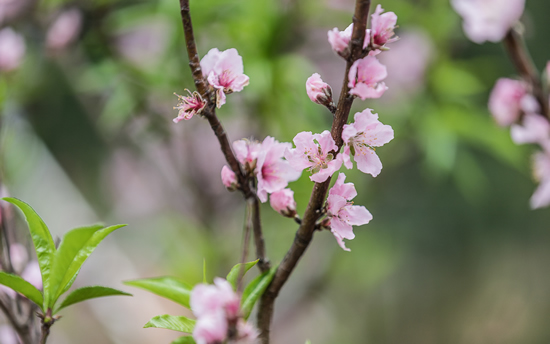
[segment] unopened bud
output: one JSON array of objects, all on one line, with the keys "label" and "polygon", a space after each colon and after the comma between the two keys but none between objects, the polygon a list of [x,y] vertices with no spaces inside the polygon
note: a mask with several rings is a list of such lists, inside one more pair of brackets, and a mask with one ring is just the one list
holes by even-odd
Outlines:
[{"label": "unopened bud", "polygon": [[275,211],[279,212],[283,216],[291,218],[295,217],[296,213],[296,203],[293,196],[295,194],[292,190],[287,188],[276,192],[271,194],[270,199],[270,204]]}]

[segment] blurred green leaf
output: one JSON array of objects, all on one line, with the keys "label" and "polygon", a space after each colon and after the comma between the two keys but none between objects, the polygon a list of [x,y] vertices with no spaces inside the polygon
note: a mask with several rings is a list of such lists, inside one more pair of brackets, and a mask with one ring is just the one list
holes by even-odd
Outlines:
[{"label": "blurred green leaf", "polygon": [[[54,255],[56,250],[55,245],[50,232],[47,226],[30,205],[18,199],[7,197],[2,199],[16,205],[24,214],[29,227],[32,240],[34,244],[41,273],[43,282],[44,296],[43,300],[46,301],[49,299],[49,293],[51,292],[49,282],[49,277]],[[42,308],[43,310],[47,309],[49,305],[44,304]]]},{"label": "blurred green leaf", "polygon": [[187,308],[190,308],[189,300],[192,287],[186,283],[174,277],[157,277],[159,278],[142,279],[123,282],[124,284],[144,289],[153,293],[171,300],[182,305]]},{"label": "blurred green leaf", "polygon": [[36,304],[44,311],[43,304],[44,302],[42,293],[38,289],[28,282],[19,276],[0,271],[0,284],[6,286],[23,295]]},{"label": "blurred green leaf", "polygon": [[68,295],[65,299],[54,312],[55,313],[64,308],[73,304],[95,298],[110,296],[115,296],[120,295],[131,296],[133,295],[119,290],[107,287],[99,286],[87,286],[75,290]]},{"label": "blurred green leaf", "polygon": [[192,336],[182,336],[171,342],[171,344],[196,344],[196,343]]},{"label": "blurred green leaf", "polygon": [[242,296],[241,307],[245,319],[248,319],[256,302],[260,298],[271,282],[275,274],[277,267],[272,267],[270,270],[258,276],[248,284],[244,291]]},{"label": "blurred green leaf", "polygon": [[[241,272],[241,267],[243,264],[239,263],[234,266],[228,274],[226,278],[227,281],[232,284],[232,285],[235,289],[237,285],[237,281]],[[259,259],[257,259],[257,260],[245,263],[244,264],[243,273],[242,271],[243,275],[248,271],[254,266],[258,263]]]},{"label": "blurred green leaf", "polygon": [[474,74],[452,63],[448,62],[446,63],[441,63],[435,67],[432,80],[434,84],[434,89],[438,92],[444,95],[450,95],[454,97],[458,96],[475,94],[481,92],[486,88],[483,85]]},{"label": "blurred green leaf", "polygon": [[143,328],[162,328],[187,333],[192,333],[195,325],[195,320],[182,316],[173,316],[165,314],[165,315],[156,316],[151,319]]}]

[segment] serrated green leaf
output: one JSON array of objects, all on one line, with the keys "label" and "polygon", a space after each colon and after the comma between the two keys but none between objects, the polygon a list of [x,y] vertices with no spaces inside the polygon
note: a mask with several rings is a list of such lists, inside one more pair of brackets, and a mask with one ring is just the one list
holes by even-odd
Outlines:
[{"label": "serrated green leaf", "polygon": [[185,333],[192,333],[195,325],[195,320],[182,316],[173,316],[165,314],[165,315],[156,316],[151,319],[143,328],[161,328],[168,329]]},{"label": "serrated green leaf", "polygon": [[248,319],[256,302],[260,298],[271,282],[275,274],[277,267],[272,267],[270,270],[258,276],[248,284],[244,291],[242,296],[241,307],[245,319]]},{"label": "serrated green leaf", "polygon": [[[24,214],[29,227],[30,234],[35,248],[39,265],[41,272],[43,284],[44,296],[43,301],[47,301],[51,292],[49,282],[49,277],[54,254],[56,250],[55,245],[50,232],[47,226],[31,206],[21,200],[14,198],[7,197],[2,199],[18,207]],[[44,303],[41,308],[43,309],[47,309],[49,305]]]},{"label": "serrated green leaf", "polygon": [[157,277],[159,278],[142,279],[123,282],[124,284],[144,289],[153,293],[171,300],[184,306],[185,307],[190,309],[189,299],[192,287],[186,283],[174,277]]},{"label": "serrated green leaf", "polygon": [[[241,268],[242,264],[240,263],[234,266],[230,271],[227,276],[226,279],[233,287],[235,289],[237,285],[237,281],[241,272]],[[257,260],[245,263],[244,264],[243,275],[258,263],[259,259],[257,259]]]},{"label": "serrated green leaf", "polygon": [[121,225],[116,225],[104,228],[95,232],[82,247],[78,252],[69,266],[58,288],[54,299],[58,298],[66,291],[70,288],[79,272],[81,267],[86,260],[105,237],[117,229],[126,226],[125,224]]},{"label": "serrated green leaf", "polygon": [[73,304],[95,298],[110,296],[122,295],[127,296],[131,296],[133,295],[119,290],[107,287],[99,286],[87,286],[75,290],[69,294],[61,304],[57,308],[54,313],[56,313],[60,310],[64,308]]},{"label": "serrated green leaf", "polygon": [[196,343],[192,336],[188,335],[190,336],[184,336],[180,337],[175,340],[170,343],[172,344],[196,344]]},{"label": "serrated green leaf", "polygon": [[43,304],[44,302],[42,293],[38,289],[28,282],[19,276],[0,271],[0,284],[10,288],[19,293],[23,295],[36,304],[44,311]]},{"label": "serrated green leaf", "polygon": [[95,232],[105,227],[104,225],[99,224],[77,228],[70,231],[65,234],[57,251],[55,252],[50,276],[50,286],[51,290],[50,299],[46,301],[50,307],[55,304],[60,294],[58,295],[60,285],[64,279],[69,267],[74,260],[78,253],[85,245]]}]

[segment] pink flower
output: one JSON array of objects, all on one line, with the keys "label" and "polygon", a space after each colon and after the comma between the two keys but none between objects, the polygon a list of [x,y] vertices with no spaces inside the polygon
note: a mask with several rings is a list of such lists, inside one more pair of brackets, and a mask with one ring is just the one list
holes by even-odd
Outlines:
[{"label": "pink flower", "polygon": [[373,147],[379,147],[391,141],[394,137],[394,133],[391,126],[382,124],[378,119],[378,114],[373,114],[371,109],[367,109],[362,112],[354,114],[355,123],[344,125],[342,136],[345,145],[342,157],[345,166],[350,170],[353,166],[350,156],[353,156],[359,170],[375,177],[381,172],[382,164]]},{"label": "pink flower", "polygon": [[335,52],[340,53],[344,51],[348,46],[352,36],[353,24],[350,24],[344,31],[340,31],[336,28],[334,28],[328,32],[328,40],[332,48]]},{"label": "pink flower", "polygon": [[307,79],[306,84],[306,88],[307,94],[312,102],[326,106],[332,103],[332,89],[327,83],[323,82],[319,74],[315,72],[312,76]]},{"label": "pink flower", "polygon": [[0,30],[0,71],[10,71],[15,69],[19,66],[23,59],[26,50],[26,46],[23,37],[12,30],[12,29],[8,27]]},{"label": "pink flower", "polygon": [[32,261],[27,264],[27,265],[23,272],[21,273],[21,277],[34,286],[38,289],[42,289],[42,278],[41,271],[39,266],[38,261]]},{"label": "pink flower", "polygon": [[49,29],[46,35],[46,46],[51,49],[63,49],[76,39],[80,32],[82,21],[82,14],[78,9],[75,8],[68,10],[61,13],[56,19]]},{"label": "pink flower", "polygon": [[296,146],[294,149],[288,149],[285,153],[285,157],[293,168],[300,171],[308,167],[313,174],[309,177],[313,181],[319,183],[326,181],[329,177],[341,167],[342,161],[339,155],[335,160],[332,151],[337,152],[338,148],[333,139],[329,131],[325,131],[320,134],[313,134],[310,132],[301,132],[294,137],[293,141]]},{"label": "pink flower", "polygon": [[196,322],[192,335],[197,344],[212,344],[223,343],[227,337],[228,329],[228,322],[223,312],[218,311],[199,317]]},{"label": "pink flower", "polygon": [[193,311],[194,315],[200,318],[208,314],[212,314],[222,310],[226,317],[230,319],[234,319],[238,317],[240,301],[239,296],[234,292],[230,283],[221,278],[214,278],[214,285],[199,284],[194,287],[191,293],[190,302],[191,310]]},{"label": "pink flower", "polygon": [[536,209],[544,207],[550,205],[550,156],[548,152],[539,152],[534,155],[534,176],[537,181],[540,181],[540,185],[538,187],[535,191],[530,200],[530,204],[532,209]]},{"label": "pink flower", "polygon": [[501,78],[496,83],[491,93],[488,106],[490,111],[498,124],[501,126],[508,126],[518,120],[521,114],[521,101],[526,94],[526,87],[524,83],[520,81],[506,78]]},{"label": "pink flower", "polygon": [[382,13],[384,11],[380,4],[376,8],[374,15],[373,13],[372,16],[371,28],[368,32],[368,36],[367,40],[372,44],[373,48],[377,49],[383,46],[387,43],[395,42],[398,38],[394,36],[394,30],[396,26],[397,18],[396,14],[394,12],[390,12]]},{"label": "pink flower", "polygon": [[262,146],[259,142],[255,141],[251,141],[246,139],[236,140],[238,141],[233,142],[233,148],[235,152],[238,161],[244,166],[246,171],[250,173],[254,172],[256,168],[258,158],[262,148]]},{"label": "pink flower", "polygon": [[349,81],[348,85],[351,89],[349,93],[357,96],[364,100],[367,98],[380,98],[387,88],[383,82],[380,82],[385,79],[387,75],[386,67],[380,63],[376,57],[372,56],[368,56],[354,62],[349,72]]},{"label": "pink flower", "polygon": [[243,88],[249,84],[249,77],[244,74],[242,58],[234,48],[220,52],[217,48],[213,48],[205,55],[201,61],[201,67],[211,86],[217,89],[217,107],[220,108],[226,101],[226,95],[235,92],[240,92]]},{"label": "pink flower", "polygon": [[520,18],[524,10],[525,0],[451,0],[451,4],[457,13],[463,17],[463,28],[467,37],[474,42],[480,44],[486,41],[497,42],[501,41],[507,33]]},{"label": "pink flower", "polygon": [[270,204],[273,209],[278,212],[284,216],[289,217],[294,217],[296,214],[296,203],[294,199],[294,192],[290,189],[287,188],[282,190],[272,193],[270,197]]},{"label": "pink flower", "polygon": [[512,139],[516,144],[533,143],[538,143],[542,145],[546,142],[550,141],[550,124],[546,118],[541,115],[532,113],[527,113],[523,118],[522,125],[512,124],[511,129],[511,135]]},{"label": "pink flower", "polygon": [[301,176],[301,171],[296,171],[283,157],[286,150],[292,148],[291,143],[280,143],[272,137],[268,136],[263,141],[259,152],[255,170],[255,174],[258,180],[257,187],[257,195],[261,202],[266,202],[268,193],[272,193],[284,189],[288,184],[288,182],[297,180]]},{"label": "pink flower", "polygon": [[237,179],[235,173],[226,165],[222,166],[221,175],[222,182],[227,189],[233,190],[235,189],[238,183],[237,184]]},{"label": "pink flower", "polygon": [[241,319],[237,322],[237,335],[235,341],[231,342],[233,344],[252,344],[258,336],[258,332],[251,324]]},{"label": "pink flower", "polygon": [[341,248],[347,251],[351,251],[345,245],[343,239],[351,240],[355,237],[352,226],[364,225],[372,220],[372,216],[368,210],[363,206],[355,206],[351,201],[357,194],[356,190],[353,183],[344,183],[346,177],[344,173],[340,173],[336,182],[329,192],[327,203],[327,216],[329,220],[329,225],[332,232]]},{"label": "pink flower", "polygon": [[206,102],[202,98],[199,93],[195,91],[192,94],[188,89],[189,96],[182,96],[174,93],[179,99],[178,105],[174,109],[179,109],[178,117],[173,119],[173,123],[177,123],[183,120],[187,120],[191,119],[195,115],[200,114],[206,105]]}]

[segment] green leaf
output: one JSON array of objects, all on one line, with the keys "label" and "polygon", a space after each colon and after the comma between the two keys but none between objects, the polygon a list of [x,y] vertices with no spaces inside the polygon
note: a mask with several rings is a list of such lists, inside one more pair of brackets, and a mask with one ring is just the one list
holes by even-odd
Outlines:
[{"label": "green leaf", "polygon": [[[6,197],[2,199],[11,203],[19,208],[24,214],[29,227],[30,234],[35,248],[43,282],[44,296],[43,300],[47,301],[51,292],[49,282],[49,277],[54,255],[56,250],[55,245],[50,232],[46,225],[33,208],[26,203],[18,199]],[[42,309],[47,309],[49,305],[43,304]]]},{"label": "green leaf", "polygon": [[79,272],[81,267],[86,260],[105,237],[117,229],[127,225],[116,225],[104,228],[95,232],[91,236],[77,253],[68,268],[56,292],[54,299],[56,299],[70,288]]},{"label": "green leaf", "polygon": [[192,333],[193,329],[195,325],[195,320],[182,316],[173,316],[165,314],[165,315],[156,316],[151,319],[143,328],[162,328],[187,333]]},{"label": "green leaf", "polygon": [[99,224],[73,229],[65,234],[57,251],[55,252],[50,276],[50,285],[51,291],[50,298],[47,302],[49,306],[54,305],[59,297],[58,293],[60,285],[64,279],[69,267],[74,260],[78,253],[85,245],[95,232],[105,227],[104,225]]},{"label": "green leaf", "polygon": [[192,336],[182,336],[171,342],[171,344],[196,344],[196,343]]},{"label": "green leaf", "polygon": [[[235,290],[238,280],[240,272],[241,274],[241,269],[242,263],[239,263],[234,266],[228,274],[226,278],[227,281],[232,284],[232,285]],[[251,262],[244,263],[243,275],[254,266],[258,263],[259,259],[256,260]]]},{"label": "green leaf", "polygon": [[41,292],[35,287],[31,284],[19,276],[0,271],[0,284],[6,286],[23,295],[36,304],[44,311],[43,304],[43,296]]},{"label": "green leaf", "polygon": [[260,298],[271,282],[275,274],[277,267],[272,267],[270,270],[265,272],[254,279],[249,284],[245,289],[242,296],[241,307],[245,319],[248,319],[253,308],[258,299]]},{"label": "green leaf", "polygon": [[142,279],[123,282],[124,284],[144,289],[153,293],[171,300],[184,306],[185,307],[190,309],[189,299],[192,287],[179,279],[172,277],[157,277],[159,278]]},{"label": "green leaf", "polygon": [[95,298],[110,296],[122,295],[129,296],[133,295],[119,290],[107,287],[99,286],[87,286],[75,290],[68,295],[65,299],[54,312],[55,313],[64,308],[73,304]]}]

